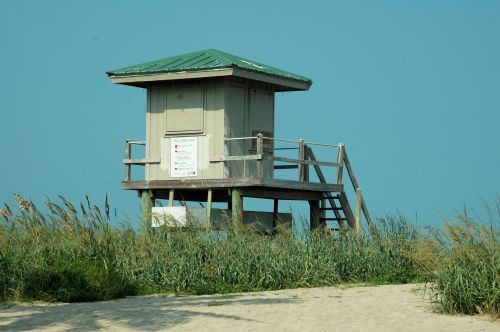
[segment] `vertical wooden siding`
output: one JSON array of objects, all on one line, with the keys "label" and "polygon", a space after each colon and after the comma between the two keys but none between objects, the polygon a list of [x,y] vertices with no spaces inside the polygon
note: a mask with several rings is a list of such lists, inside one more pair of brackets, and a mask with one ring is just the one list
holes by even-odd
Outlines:
[{"label": "vertical wooden siding", "polygon": [[[224,113],[224,96],[221,82],[209,82],[202,84],[203,112],[203,129],[195,134],[189,126],[180,126],[191,130],[179,131],[177,136],[198,136],[198,158],[199,170],[196,179],[223,178],[223,165],[219,163],[210,163],[210,159],[223,155]],[[169,167],[170,161],[169,138],[175,135],[167,134],[167,119],[172,119],[167,116],[168,109],[167,104],[168,91],[174,86],[169,84],[154,84],[148,90],[148,107],[146,119],[146,159],[151,160],[162,160],[162,164],[151,164],[146,166],[146,180],[171,180]],[[177,82],[174,89],[180,87]],[[187,84],[183,86],[191,86],[194,84]],[[177,107],[174,102],[172,107]],[[194,99],[200,96],[193,96]],[[195,99],[194,103],[199,102]]]}]

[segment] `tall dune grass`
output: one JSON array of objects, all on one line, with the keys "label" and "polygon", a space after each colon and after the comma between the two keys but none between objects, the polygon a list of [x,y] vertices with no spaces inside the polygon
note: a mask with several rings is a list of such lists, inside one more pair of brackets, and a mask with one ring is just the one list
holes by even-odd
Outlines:
[{"label": "tall dune grass", "polygon": [[417,252],[425,254],[415,259],[430,272],[430,278],[435,282],[431,285],[435,298],[445,313],[461,313],[466,314],[487,313],[500,318],[500,232],[498,226],[500,226],[500,201],[498,201],[496,214],[487,208],[489,220],[485,221],[479,220],[475,221],[465,214],[459,215],[453,220],[445,221],[443,229],[436,232],[433,238],[424,242],[428,247],[420,248]]},{"label": "tall dune grass", "polygon": [[392,216],[379,220],[376,232],[363,232],[359,237],[346,230],[332,235],[321,230],[312,233],[307,241],[295,240],[290,229],[283,228],[278,234],[270,236],[248,231],[242,235],[229,234],[226,241],[195,228],[160,229],[142,234],[129,226],[111,227],[108,203],[101,209],[88,200],[76,207],[61,196],[59,202],[46,201],[48,212],[43,214],[31,201],[16,195],[17,205],[16,210],[5,204],[0,213],[0,300],[37,300],[66,302],[104,300],[128,295],[173,292],[179,294],[203,294],[267,290],[298,287],[326,286],[356,282],[381,283],[403,283],[417,281],[430,281],[436,297],[444,311],[468,313],[485,312],[499,315],[499,235],[492,222],[488,227],[464,217],[460,224],[447,223],[444,230],[421,234],[401,216]]},{"label": "tall dune grass", "polygon": [[50,212],[43,215],[30,200],[15,196],[20,209],[16,214],[7,204],[2,211],[3,220],[0,226],[0,300],[33,299],[51,301],[84,301],[113,298],[126,295],[165,292],[200,294],[220,292],[252,291],[337,284],[343,282],[405,282],[413,280],[418,276],[414,263],[404,253],[412,250],[413,230],[403,219],[389,218],[381,224],[380,232],[375,235],[365,234],[358,238],[347,231],[335,236],[318,231],[305,243],[294,239],[289,229],[284,229],[276,236],[265,236],[249,231],[240,236],[230,235],[227,240],[218,240],[197,229],[160,229],[143,235],[130,227],[113,228],[108,221],[110,216],[88,201],[77,208],[61,196],[61,203],[45,202]]}]

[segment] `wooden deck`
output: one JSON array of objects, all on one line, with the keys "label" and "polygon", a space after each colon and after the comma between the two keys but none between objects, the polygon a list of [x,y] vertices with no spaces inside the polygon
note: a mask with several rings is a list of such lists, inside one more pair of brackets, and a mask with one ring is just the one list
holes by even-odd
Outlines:
[{"label": "wooden deck", "polygon": [[260,178],[252,177],[250,178],[208,179],[159,180],[149,181],[126,181],[122,182],[122,188],[126,190],[134,190],[141,191],[146,190],[151,191],[154,197],[161,198],[168,198],[171,190],[175,191],[175,199],[181,199],[189,201],[203,201],[206,197],[206,190],[213,189],[213,201],[226,201],[230,200],[229,188],[238,188],[241,192],[241,196],[260,198],[292,200],[317,200],[322,198],[325,193],[338,192],[343,192],[343,184],[336,184],[318,183],[276,179]]},{"label": "wooden deck", "polygon": [[[131,165],[145,165],[159,161],[131,158],[131,144],[145,145],[145,142],[134,142],[127,139],[125,153],[125,177],[121,187],[126,190],[136,190],[143,199],[143,219],[147,221],[150,217],[150,211],[155,199],[167,199],[172,207],[174,200],[206,202],[210,212],[212,202],[228,202],[228,209],[232,211],[234,224],[241,224],[243,197],[274,199],[274,212],[278,212],[278,200],[300,200],[309,202],[311,213],[311,228],[329,221],[337,221],[341,227],[346,221],[355,232],[359,232],[362,213],[370,227],[372,222],[361,191],[353,172],[351,164],[343,144],[334,145],[309,142],[302,140],[296,141],[266,137],[259,133],[254,137],[224,138],[228,142],[236,140],[251,140],[255,147],[248,155],[223,155],[209,161],[213,163],[229,163],[237,161],[255,161],[255,168],[252,177],[245,177],[218,179],[171,178],[167,180],[131,181]],[[297,169],[297,179],[293,180],[277,179],[275,174],[271,177],[266,176],[262,164],[268,160],[272,162],[274,170]],[[336,161],[319,161],[312,150],[312,145],[337,149]],[[351,208],[343,183],[343,169],[347,171],[355,196],[355,210]],[[336,168],[336,179],[332,181],[326,178],[321,166]],[[298,157],[286,157],[276,155],[281,151],[298,151]],[[297,144],[297,147],[274,147],[277,141]],[[274,142],[269,145],[273,151],[264,150],[265,140]],[[313,169],[319,182],[313,182],[310,173]]]}]

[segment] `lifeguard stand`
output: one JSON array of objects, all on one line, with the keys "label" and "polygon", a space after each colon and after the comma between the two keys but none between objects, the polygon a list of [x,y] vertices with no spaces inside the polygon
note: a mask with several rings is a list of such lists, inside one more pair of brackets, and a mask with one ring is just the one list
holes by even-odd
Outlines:
[{"label": "lifeguard stand", "polygon": [[[346,220],[349,226],[359,231],[362,211],[369,224],[370,218],[343,145],[332,145],[275,138],[274,96],[276,92],[308,90],[312,83],[311,79],[213,49],[207,49],[131,66],[106,72],[112,82],[147,89],[146,140],[140,142],[127,140],[125,154],[125,176],[122,189],[136,190],[142,198],[143,223],[151,223],[151,212],[156,199],[168,199],[170,208],[175,200],[206,202],[206,213],[203,219],[207,226],[214,219],[211,202],[227,202],[233,224],[239,228],[244,224],[243,197],[274,199],[274,210],[271,216],[271,227],[275,226],[279,218],[278,209],[279,200],[304,200],[310,202],[310,227],[314,228],[331,220],[342,226]],[[354,214],[344,191],[342,176],[344,167],[347,169],[356,193],[356,210]],[[317,161],[312,149],[316,145],[337,149],[335,161]],[[133,180],[131,176],[132,165],[145,165],[145,179]],[[145,159],[132,159],[132,146],[136,144],[145,145]],[[326,181],[321,167],[337,167],[335,181]],[[295,179],[279,177],[280,170],[296,169]],[[316,173],[317,182],[310,175],[310,166]],[[295,150],[293,157],[279,154]],[[283,143],[288,147],[279,147]]]}]

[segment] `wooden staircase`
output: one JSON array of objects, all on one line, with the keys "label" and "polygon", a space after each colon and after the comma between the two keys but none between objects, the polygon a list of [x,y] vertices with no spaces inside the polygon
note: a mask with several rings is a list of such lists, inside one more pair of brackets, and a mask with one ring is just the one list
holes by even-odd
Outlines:
[{"label": "wooden staircase", "polygon": [[[339,227],[344,227],[346,220],[350,225],[353,219],[351,218],[348,219],[347,215],[352,214],[352,212],[349,205],[342,205],[340,198],[340,194],[333,195],[330,193],[325,193],[324,197],[326,198],[321,201],[320,210],[320,224],[323,228],[327,226],[327,221],[336,221]],[[333,230],[340,230],[340,228],[333,228]]]},{"label": "wooden staircase", "polygon": [[[356,194],[356,210],[354,214],[348,200],[345,190],[338,192],[324,192],[323,197],[320,203],[320,225],[337,231],[346,226],[345,223],[357,232],[359,232],[361,225],[361,214],[362,212],[369,227],[372,226],[372,221],[363,198],[361,190],[356,180],[349,160],[343,144],[339,145],[337,160],[337,184],[343,184],[343,169],[346,168],[350,179]],[[304,159],[317,162],[316,156],[310,147],[306,145],[304,148]],[[320,183],[327,183],[325,177],[319,164],[314,163],[313,166]],[[327,221],[332,221],[337,222],[338,227],[332,227],[328,225]],[[305,178],[310,178],[307,171]]]},{"label": "wooden staircase", "polygon": [[[326,144],[270,137],[265,137],[261,132],[255,136],[247,137],[230,137],[224,138],[227,145],[224,154],[210,159],[210,163],[228,163],[241,162],[248,172],[243,171],[241,177],[224,176],[223,178],[207,179],[179,179],[131,181],[131,165],[159,164],[159,160],[132,159],[132,145],[146,145],[144,141],[136,142],[127,139],[125,153],[125,178],[122,184],[123,189],[137,190],[146,200],[152,197],[168,199],[171,207],[176,196],[183,200],[202,201],[207,197],[207,206],[211,207],[212,201],[228,202],[228,209],[234,211],[233,221],[241,224],[243,212],[241,201],[243,196],[270,199],[274,199],[273,214],[278,215],[279,200],[307,200],[310,206],[310,228],[321,226],[339,230],[345,227],[359,233],[361,226],[361,218],[363,214],[369,228],[373,225],[360,188],[355,178],[344,144]],[[337,161],[318,161],[310,146],[318,146],[337,149]],[[346,170],[355,193],[354,208],[351,207],[343,180],[344,169]],[[273,170],[292,170],[297,170],[298,179],[279,179]],[[336,169],[336,179],[326,179],[321,167],[331,167]],[[230,154],[231,149],[229,144],[234,141],[243,146],[251,146],[246,155],[246,148],[236,149],[236,155]],[[319,181],[310,179],[310,170],[312,166]],[[233,201],[239,202],[239,209],[235,209]],[[289,151],[298,151],[298,156],[291,155]],[[272,171],[267,167],[272,166]],[[274,144],[280,144],[279,148]]]}]

